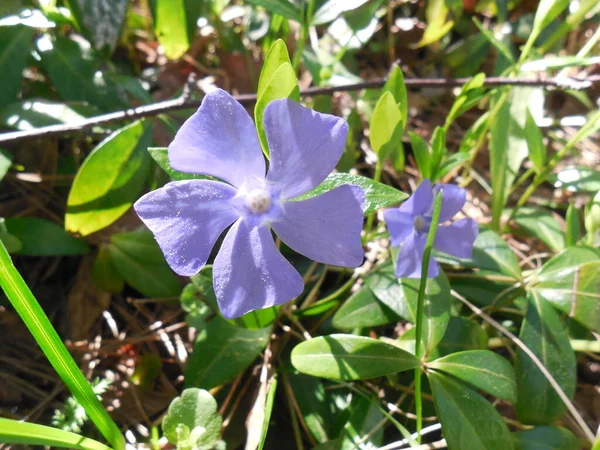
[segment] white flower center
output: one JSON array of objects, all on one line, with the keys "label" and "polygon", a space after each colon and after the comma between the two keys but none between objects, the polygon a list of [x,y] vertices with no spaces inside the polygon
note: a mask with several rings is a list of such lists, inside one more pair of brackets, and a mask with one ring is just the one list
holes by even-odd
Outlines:
[{"label": "white flower center", "polygon": [[246,195],[245,202],[247,207],[251,213],[255,214],[259,214],[267,212],[271,207],[272,200],[270,192],[264,189],[253,189]]}]

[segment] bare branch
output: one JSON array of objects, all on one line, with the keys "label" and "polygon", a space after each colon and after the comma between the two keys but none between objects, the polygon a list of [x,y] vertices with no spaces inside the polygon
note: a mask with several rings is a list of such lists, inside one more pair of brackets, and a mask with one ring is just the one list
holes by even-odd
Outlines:
[{"label": "bare branch", "polygon": [[[0,134],[0,144],[7,144],[25,140],[58,136],[63,137],[76,134],[92,133],[94,128],[114,123],[140,119],[179,110],[198,108],[203,100],[199,99],[189,99],[189,91],[184,90],[184,94],[178,98],[97,116],[80,121],[66,124],[60,124],[23,131],[11,132]],[[584,78],[518,78],[490,77],[486,78],[484,83],[485,87],[516,86],[532,86],[548,88],[569,89],[585,89],[600,82],[600,75],[594,75]],[[301,96],[306,97],[325,95],[331,95],[336,92],[361,90],[371,88],[381,88],[384,84],[386,79],[378,79],[353,84],[330,87],[311,87],[300,91]],[[429,79],[409,78],[405,80],[406,87],[417,88],[443,88],[460,87],[472,78],[433,78]],[[255,103],[257,94],[242,94],[235,96],[236,100],[245,105]]]}]

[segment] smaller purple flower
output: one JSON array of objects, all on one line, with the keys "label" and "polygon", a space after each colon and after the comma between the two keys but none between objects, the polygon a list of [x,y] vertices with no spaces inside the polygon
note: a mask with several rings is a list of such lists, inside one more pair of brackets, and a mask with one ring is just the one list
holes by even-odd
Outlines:
[{"label": "smaller purple flower", "polygon": [[[466,191],[458,186],[447,184],[441,184],[433,187],[430,180],[424,179],[410,198],[398,207],[382,211],[390,234],[392,247],[401,246],[397,259],[396,274],[397,278],[420,278],[424,251],[428,234],[431,224],[434,200],[441,189],[443,192],[442,207],[440,213],[439,224],[450,221],[462,208],[466,200]],[[464,218],[447,225],[438,225],[434,248],[440,251],[459,258],[470,258],[478,230],[477,223],[472,219]],[[436,261],[431,258],[427,276],[436,277],[439,273],[439,267]]]},{"label": "smaller purple flower", "polygon": [[364,261],[360,235],[362,230],[364,193],[357,186],[343,185],[321,195],[300,201],[295,199],[316,187],[333,171],[345,148],[348,126],[342,118],[316,112],[288,99],[275,100],[265,107],[264,125],[271,156],[267,169],[254,124],[243,106],[223,90],[216,90],[205,97],[198,111],[183,124],[167,151],[172,168],[183,172],[213,176],[224,181],[200,180],[175,181],[145,195],[134,204],[135,211],[153,233],[171,268],[180,275],[188,276],[196,274],[206,263],[219,236],[229,227],[213,265],[213,283],[220,310],[226,318],[234,318],[250,311],[281,304],[299,296],[304,288],[301,276],[276,248],[271,229],[293,250],[315,261],[336,266],[357,267]]}]

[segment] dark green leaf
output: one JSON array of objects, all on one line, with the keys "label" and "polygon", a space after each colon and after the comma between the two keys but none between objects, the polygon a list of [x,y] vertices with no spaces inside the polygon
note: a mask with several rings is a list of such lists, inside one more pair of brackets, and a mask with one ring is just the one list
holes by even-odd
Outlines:
[{"label": "dark green leaf", "polygon": [[188,39],[185,0],[151,0],[155,32],[159,42],[165,51],[165,55],[170,59],[176,59],[182,56],[189,48],[190,44]]},{"label": "dark green leaf", "polygon": [[451,155],[440,165],[436,174],[435,178],[439,180],[445,177],[452,171],[458,168],[467,161],[469,160],[469,155],[466,153],[459,152]]},{"label": "dark green leaf", "polygon": [[172,297],[178,296],[181,290],[177,278],[168,266],[160,249],[150,232],[137,231],[135,232],[119,233],[111,235],[109,250],[112,261],[120,275],[124,278],[127,283],[143,294],[151,298]]},{"label": "dark green leaf", "polygon": [[111,254],[108,246],[103,245],[99,249],[98,253],[94,261],[92,268],[92,277],[95,284],[100,288],[109,292],[121,292],[124,286],[124,279],[119,273],[115,265],[112,260]]},{"label": "dark green leaf", "polygon": [[127,0],[95,0],[93,3],[85,0],[67,0],[69,7],[79,27],[83,33],[92,43],[95,49],[101,51],[112,52],[118,40],[125,18],[129,1]]},{"label": "dark green leaf", "polygon": [[600,254],[598,250],[586,247],[570,247],[545,263],[536,279],[528,288],[534,297],[550,302],[561,311],[591,330],[596,330],[600,328],[600,302],[598,298],[600,274]]},{"label": "dark green leaf", "polygon": [[488,337],[484,329],[476,322],[460,316],[451,316],[446,331],[442,340],[439,344],[437,348],[441,356],[443,356],[466,350],[483,349],[487,348]]},{"label": "dark green leaf", "polygon": [[381,208],[396,205],[408,197],[408,195],[389,186],[376,182],[369,178],[345,173],[333,173],[324,182],[311,191],[294,200],[305,200],[327,192],[337,187],[348,184],[361,187],[365,195],[365,201],[363,207],[364,214],[368,215]]},{"label": "dark green leaf", "polygon": [[438,370],[448,373],[465,382],[469,383],[478,388],[496,397],[507,401],[511,403],[515,403],[517,398],[516,385],[514,370],[509,361],[497,354],[487,350],[471,350],[451,354],[428,363],[428,368]]},{"label": "dark green leaf", "polygon": [[463,383],[441,373],[433,371],[428,373],[428,378],[431,386],[435,404],[442,427],[443,433],[450,449],[471,450],[509,450],[514,449],[513,441],[510,433],[501,416],[487,400]]},{"label": "dark green leaf", "polygon": [[556,426],[540,426],[532,429],[520,431],[514,434],[515,446],[515,450],[573,450],[579,448],[579,439],[568,430],[564,428]]},{"label": "dark green leaf", "polygon": [[15,25],[13,26],[0,26],[0,87],[0,107],[13,101],[17,98],[23,79],[23,71],[25,68],[33,37],[35,33],[35,29],[22,25]]},{"label": "dark green leaf", "polygon": [[221,385],[233,379],[248,367],[258,356],[262,351],[267,343],[271,333],[271,326],[260,329],[252,330],[235,326],[218,316],[208,323],[206,327],[198,337],[186,368],[185,377],[186,386],[200,387],[208,389]]},{"label": "dark green leaf", "polygon": [[600,171],[586,166],[569,166],[554,174],[550,174],[547,180],[554,184],[555,187],[574,192],[595,192],[600,191]]},{"label": "dark green leaf", "polygon": [[65,229],[85,236],[102,229],[114,222],[126,212],[138,198],[148,174],[149,160],[146,150],[151,138],[151,130],[141,122],[136,122],[115,132],[99,144],[86,159],[75,177],[67,202],[67,212],[65,220]]},{"label": "dark green leaf", "polygon": [[211,179],[212,177],[207,176],[181,172],[177,171],[170,166],[168,156],[168,152],[167,148],[149,147],[148,151],[150,155],[159,166],[162,169],[167,173],[172,180],[177,181],[187,180],[194,179]]},{"label": "dark green leaf", "polygon": [[360,336],[338,334],[327,336],[321,336],[301,343],[292,350],[291,359],[293,365],[297,370],[310,375],[334,379],[351,380],[372,378],[415,368],[419,365],[419,360],[411,354],[391,345],[378,340]]},{"label": "dark green leaf", "polygon": [[[552,375],[568,397],[572,398],[575,392],[576,374],[576,368],[575,355],[570,345],[568,335],[556,312],[549,303],[535,296],[529,296],[528,301],[527,313],[521,327],[520,338],[539,359]],[[535,364],[523,351],[519,349],[515,367],[518,392],[518,401],[516,407],[518,417],[521,422],[527,424],[549,424],[562,417],[566,410],[566,406],[558,396],[546,378]]]},{"label": "dark green leaf", "polygon": [[[383,442],[383,427],[376,428],[384,418],[381,408],[378,405],[379,399],[369,399],[362,396],[354,395],[351,403],[349,406],[350,412],[350,416],[347,423],[345,424],[342,436],[342,441],[338,449],[342,450],[371,449],[380,447]],[[366,435],[369,438],[365,439]]]},{"label": "dark green leaf", "polygon": [[164,418],[162,424],[163,433],[169,442],[181,448],[195,448],[199,450],[211,450],[220,438],[221,432],[222,419],[217,410],[218,406],[212,395],[206,390],[194,388],[188,388],[183,391],[180,397],[175,398],[169,406],[167,414]]},{"label": "dark green leaf", "polygon": [[348,330],[355,328],[359,328],[379,326],[398,321],[399,317],[391,310],[381,302],[377,298],[369,287],[365,286],[348,298],[334,316],[332,320],[333,327],[337,329]]},{"label": "dark green leaf", "polygon": [[539,173],[545,170],[546,162],[546,148],[543,142],[543,137],[530,111],[528,109],[527,112],[525,127],[525,133],[528,149],[529,157],[537,173]]},{"label": "dark green leaf", "polygon": [[323,443],[328,441],[332,435],[333,418],[331,412],[331,404],[322,382],[317,378],[301,374],[294,373],[289,375],[289,379],[293,392],[302,393],[296,396],[297,402],[307,427],[318,442]]},{"label": "dark green leaf", "polygon": [[513,221],[530,235],[538,238],[554,251],[559,251],[565,248],[565,244],[564,233],[560,225],[553,215],[551,211],[545,209],[540,207],[529,206],[519,208],[513,216]]},{"label": "dark green leaf", "polygon": [[261,6],[271,13],[278,14],[288,19],[293,20],[297,22],[302,22],[302,15],[299,9],[295,4],[291,3],[287,0],[247,0],[247,2],[254,5]]},{"label": "dark green leaf", "polygon": [[22,243],[22,246],[17,253],[30,256],[43,256],[74,255],[85,254],[89,252],[89,247],[84,241],[71,236],[60,226],[52,222],[43,219],[35,218],[7,218],[5,221],[8,232]]}]

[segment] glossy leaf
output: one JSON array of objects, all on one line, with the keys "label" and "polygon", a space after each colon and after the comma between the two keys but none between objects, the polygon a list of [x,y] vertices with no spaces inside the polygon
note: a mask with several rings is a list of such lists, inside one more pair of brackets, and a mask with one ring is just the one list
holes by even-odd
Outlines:
[{"label": "glossy leaf", "polygon": [[352,335],[335,334],[328,336],[322,336],[305,341],[299,344],[292,350],[291,359],[293,366],[299,371],[310,375],[328,378],[346,380],[352,380],[372,378],[415,368],[419,365],[419,360],[409,353],[404,351],[399,348],[375,339]]},{"label": "glossy leaf", "polygon": [[491,403],[465,384],[439,372],[431,371],[428,375],[437,412],[441,423],[444,436],[450,449],[471,450],[510,450],[514,449],[512,437],[502,418]]},{"label": "glossy leaf", "polygon": [[[570,345],[568,335],[557,314],[550,303],[534,296],[529,296],[528,301],[527,313],[521,327],[520,338],[539,359],[561,387],[568,397],[572,398],[575,392],[576,376],[576,365],[574,353]],[[519,348],[515,367],[518,393],[518,401],[516,405],[517,416],[522,423],[536,425],[552,423],[563,416],[566,411],[566,406],[560,399],[548,381],[531,359]]]},{"label": "glossy leaf", "polygon": [[83,33],[92,43],[95,49],[109,53],[113,50],[118,40],[125,18],[129,1],[127,0],[95,0],[93,3],[85,0],[68,0],[69,7],[79,27]]},{"label": "glossy leaf", "polygon": [[326,180],[314,189],[295,200],[303,200],[311,198],[329,191],[335,188],[346,184],[359,186],[364,191],[365,199],[363,206],[363,211],[365,215],[369,215],[379,209],[396,205],[408,197],[408,195],[389,186],[376,182],[369,178],[361,176],[344,173],[335,173],[328,176]]},{"label": "glossy leaf", "polygon": [[66,448],[82,450],[111,450],[107,446],[95,440],[89,439],[77,434],[47,426],[3,418],[0,418],[0,441],[4,444],[20,444],[46,446],[57,448]]},{"label": "glossy leaf", "polygon": [[248,3],[265,8],[268,11],[274,14],[278,14],[288,19],[293,20],[297,22],[302,22],[302,15],[298,7],[294,4],[287,0],[247,0]]},{"label": "glossy leaf", "polygon": [[233,379],[248,367],[260,354],[267,343],[271,333],[271,327],[253,330],[235,326],[220,317],[214,317],[200,334],[194,345],[194,349],[187,364],[185,375],[186,386],[200,387],[206,389],[210,389],[223,384]]},{"label": "glossy leaf", "polygon": [[177,171],[171,167],[169,161],[168,156],[168,152],[167,148],[149,147],[148,151],[153,160],[157,163],[159,167],[165,171],[173,181],[178,181],[196,179],[209,179],[213,177],[202,175],[187,173]]},{"label": "glossy leaf", "polygon": [[525,127],[525,134],[528,147],[529,157],[537,173],[539,173],[545,170],[547,155],[546,147],[543,142],[543,137],[539,128],[529,110],[527,112]]},{"label": "glossy leaf", "polygon": [[516,402],[517,397],[515,376],[513,368],[509,361],[498,354],[487,350],[471,350],[451,354],[428,363],[428,368],[445,372],[494,396],[512,403]]},{"label": "glossy leaf", "polygon": [[188,388],[183,391],[180,397],[175,398],[169,406],[168,411],[162,422],[163,433],[170,443],[174,444],[181,448],[195,448],[199,450],[211,450],[220,438],[222,419],[217,410],[218,406],[216,401],[208,391],[195,388]]},{"label": "glossy leaf", "polygon": [[520,431],[514,434],[515,446],[515,450],[573,450],[579,448],[579,439],[570,431],[565,428],[557,426],[540,426],[530,429]]},{"label": "glossy leaf", "polygon": [[523,229],[530,235],[538,238],[554,251],[559,251],[565,248],[565,243],[564,232],[558,222],[553,216],[551,212],[541,207],[530,207],[526,206],[518,209],[516,213],[513,215],[513,219],[516,224]]},{"label": "glossy leaf", "polygon": [[281,39],[277,39],[270,48],[265,58],[261,71],[258,84],[257,95],[262,95],[268,86],[275,73],[283,64],[287,63],[291,64],[289,56],[285,42]]},{"label": "glossy leaf", "polygon": [[70,235],[59,225],[44,219],[34,218],[7,218],[5,222],[8,232],[22,243],[22,248],[16,253],[29,256],[45,256],[76,255],[87,254],[90,250],[86,242]]},{"label": "glossy leaf", "polygon": [[185,4],[184,0],[152,0],[154,23],[154,28],[159,42],[165,51],[165,55],[170,59],[176,59],[182,56],[189,49],[190,43],[188,39],[186,12]]},{"label": "glossy leaf", "polygon": [[0,60],[0,94],[0,107],[5,105],[15,100],[20,90],[23,79],[23,71],[25,68],[35,29],[24,25],[15,25],[13,26],[0,26]]},{"label": "glossy leaf", "polygon": [[150,232],[140,231],[119,233],[111,235],[109,250],[112,262],[119,273],[128,284],[143,294],[151,298],[174,297],[178,296],[181,290],[178,280],[167,264],[161,251]]},{"label": "glossy leaf", "polygon": [[[417,303],[420,280],[404,278],[400,279],[396,278],[393,265],[389,263],[381,266],[365,279],[365,284],[370,287],[377,298],[385,305],[398,315],[415,324]],[[445,275],[442,271],[436,278],[429,278],[427,282],[423,307],[423,322],[422,343],[426,353],[433,351],[444,336],[450,316],[450,304],[451,300],[449,283]]]},{"label": "glossy leaf", "polygon": [[392,149],[397,146],[402,134],[404,125],[402,121],[402,114],[391,92],[385,91],[377,103],[374,110],[370,123],[369,133],[370,143],[373,150],[379,158],[383,159],[390,156]]},{"label": "glossy leaf", "polygon": [[401,113],[401,120],[405,127],[408,122],[408,104],[407,91],[404,78],[404,75],[401,68],[395,63],[393,63],[385,84],[383,88],[383,92],[388,91],[394,96],[394,99]]},{"label": "glossy leaf", "polygon": [[528,289],[534,297],[544,301],[550,302],[558,309],[592,331],[600,328],[600,302],[598,298],[598,287],[597,283],[600,278],[600,252],[596,249],[575,246],[568,248],[545,263],[533,283]]},{"label": "glossy leaf", "polygon": [[366,286],[350,296],[341,306],[332,319],[332,324],[334,328],[342,330],[350,330],[356,328],[362,328],[373,327],[392,323],[398,321],[399,316],[377,299],[370,287]]},{"label": "glossy leaf", "polygon": [[139,197],[148,174],[149,160],[146,149],[151,137],[150,128],[144,126],[142,122],[136,122],[115,132],[99,144],[86,159],[75,177],[67,202],[67,212],[65,220],[65,229],[84,236],[102,229],[114,222],[126,212]]}]

